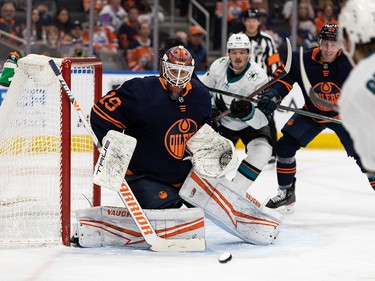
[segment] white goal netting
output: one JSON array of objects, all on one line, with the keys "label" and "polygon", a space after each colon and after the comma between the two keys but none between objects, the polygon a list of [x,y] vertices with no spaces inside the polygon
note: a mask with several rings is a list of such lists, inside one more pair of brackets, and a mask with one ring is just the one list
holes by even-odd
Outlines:
[{"label": "white goal netting", "polygon": [[[74,108],[71,112],[71,124],[70,128],[71,140],[70,154],[71,158],[71,166],[62,163],[62,159],[69,151],[61,156],[61,116],[63,109],[59,82],[48,64],[49,57],[29,55],[19,60],[17,70],[3,102],[0,107],[0,245],[21,244],[61,243],[61,223],[60,214],[62,204],[66,203],[61,198],[61,174],[64,169],[71,169],[71,214],[74,215],[74,210],[90,206],[85,196],[91,201],[92,197],[93,146],[91,139],[86,130],[78,118]],[[88,114],[94,102],[95,75],[95,67],[80,64],[75,67],[73,63],[70,71],[71,89],[84,112]],[[61,67],[62,59],[54,59],[57,65]]]}]

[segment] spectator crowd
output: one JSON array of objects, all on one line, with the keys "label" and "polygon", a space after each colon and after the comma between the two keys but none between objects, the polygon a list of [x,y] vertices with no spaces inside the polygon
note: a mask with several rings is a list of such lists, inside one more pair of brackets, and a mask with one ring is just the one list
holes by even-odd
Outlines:
[{"label": "spectator crowd", "polygon": [[[90,0],[74,0],[56,1],[38,0],[32,1],[33,5],[30,32],[26,29],[26,20],[27,0],[15,0],[13,1],[1,1],[0,29],[11,36],[0,35],[0,40],[15,46],[21,46],[28,37],[31,45],[31,52],[54,57],[79,56],[87,56],[91,45],[95,56],[99,57],[104,61],[114,62],[119,68],[134,71],[152,70],[155,58],[153,40],[152,20],[154,15],[153,6],[146,0],[94,0],[94,24],[93,37],[91,42],[89,28]],[[269,0],[227,0],[227,9],[228,35],[245,30],[243,15],[250,8],[257,8],[261,12],[260,29],[271,35],[280,51],[283,47],[286,38],[291,36],[291,17],[293,9],[293,1]],[[179,30],[173,34],[165,34],[160,31],[159,48],[161,53],[173,45],[182,44],[190,51],[195,59],[197,71],[206,71],[209,66],[210,51],[220,50],[222,32],[221,27],[223,12],[222,1],[199,1],[212,14],[213,18],[210,23],[211,35],[197,25],[189,25],[186,19],[186,29]],[[296,41],[298,46],[309,48],[316,47],[316,37],[322,27],[326,23],[337,23],[337,15],[342,4],[340,0],[298,0],[298,29]],[[183,10],[189,1],[179,0],[175,6]],[[204,42],[206,36],[212,44],[212,50],[206,50]],[[165,14],[161,10],[157,13],[159,22],[165,22]],[[181,10],[180,14],[186,16],[185,12]],[[280,52],[282,59],[284,53]]]}]

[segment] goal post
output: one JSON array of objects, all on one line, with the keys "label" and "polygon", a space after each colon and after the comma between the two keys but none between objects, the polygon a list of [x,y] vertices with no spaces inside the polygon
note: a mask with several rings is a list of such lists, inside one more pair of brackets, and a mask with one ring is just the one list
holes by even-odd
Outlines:
[{"label": "goal post", "polygon": [[[62,61],[61,66],[61,72],[69,88],[76,93],[80,100],[84,101],[84,112],[89,113],[93,104],[101,98],[102,92],[102,64],[100,59],[96,58],[67,58]],[[85,152],[72,146],[72,136],[76,137],[73,143],[80,143],[79,139],[81,138],[78,134],[82,134],[85,142],[89,144],[90,151],[94,156],[94,160],[98,159],[99,152],[93,145],[91,138],[87,133],[83,125],[80,121],[75,111],[71,109],[71,104],[69,99],[60,87],[62,106],[66,110],[62,111],[61,142],[61,166],[66,167],[69,165],[71,150],[75,150],[73,153]],[[70,203],[71,193],[71,169],[62,169],[61,173],[61,200],[62,242],[65,246],[70,244],[70,219],[72,215]],[[100,206],[100,187],[93,184],[91,179],[90,186],[93,186],[92,195],[92,206]],[[90,180],[94,167],[95,161],[89,163],[91,169]],[[75,126],[80,126],[80,132],[74,133]],[[72,133],[63,133],[72,129]],[[63,155],[69,155],[66,159]],[[73,210],[77,210],[76,206]]]},{"label": "goal post", "polygon": [[[18,61],[18,67],[0,109],[0,246],[24,245],[54,243],[70,246],[71,223],[75,210],[100,205],[100,188],[93,185],[92,174],[98,154],[91,139],[70,103],[48,63],[51,58],[39,55],[28,55]],[[99,58],[72,58],[54,59],[70,88],[75,94],[84,112],[89,113],[92,106],[101,96],[102,82],[102,66]]]}]

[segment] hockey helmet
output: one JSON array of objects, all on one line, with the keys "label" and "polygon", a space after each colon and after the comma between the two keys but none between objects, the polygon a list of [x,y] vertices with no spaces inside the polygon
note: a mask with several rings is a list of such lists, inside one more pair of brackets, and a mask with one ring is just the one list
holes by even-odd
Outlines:
[{"label": "hockey helmet", "polygon": [[261,18],[261,14],[259,10],[259,9],[254,8],[250,8],[250,9],[243,11],[242,16],[243,19],[246,20],[248,18],[260,19]]},{"label": "hockey helmet", "polygon": [[337,41],[338,39],[337,34],[338,36],[338,25],[334,24],[325,24],[322,28],[318,36],[318,41],[322,40]]},{"label": "hockey helmet", "polygon": [[251,46],[251,44],[249,39],[247,35],[243,33],[239,33],[235,34],[232,34],[229,38],[227,42],[227,47],[228,53],[230,49],[248,49],[250,54]]},{"label": "hockey helmet", "polygon": [[160,75],[164,80],[164,82],[167,87],[172,93],[172,99],[178,98],[179,95],[173,94],[181,92],[186,86],[191,79],[194,69],[194,60],[192,56],[188,50],[181,45],[175,46],[167,50],[165,54],[161,57],[160,62]]},{"label": "hockey helmet", "polygon": [[355,49],[355,44],[360,44],[369,43],[375,40],[375,23],[374,19],[375,11],[375,2],[366,0],[349,0],[341,10],[339,17],[339,23],[340,27],[339,37],[348,36],[351,42],[351,47],[349,53],[344,47],[344,51],[347,52],[350,57],[353,57]]}]

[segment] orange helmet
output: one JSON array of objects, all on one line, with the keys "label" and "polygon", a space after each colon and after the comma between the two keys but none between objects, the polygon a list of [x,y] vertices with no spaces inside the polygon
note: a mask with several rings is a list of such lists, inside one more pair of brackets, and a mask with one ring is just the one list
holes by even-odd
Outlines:
[{"label": "orange helmet", "polygon": [[160,60],[160,75],[164,80],[166,87],[172,92],[172,98],[178,98],[179,94],[177,95],[173,93],[179,93],[185,88],[187,84],[191,79],[194,69],[194,60],[191,55],[189,51],[185,48],[180,45],[171,48],[164,54]]}]

